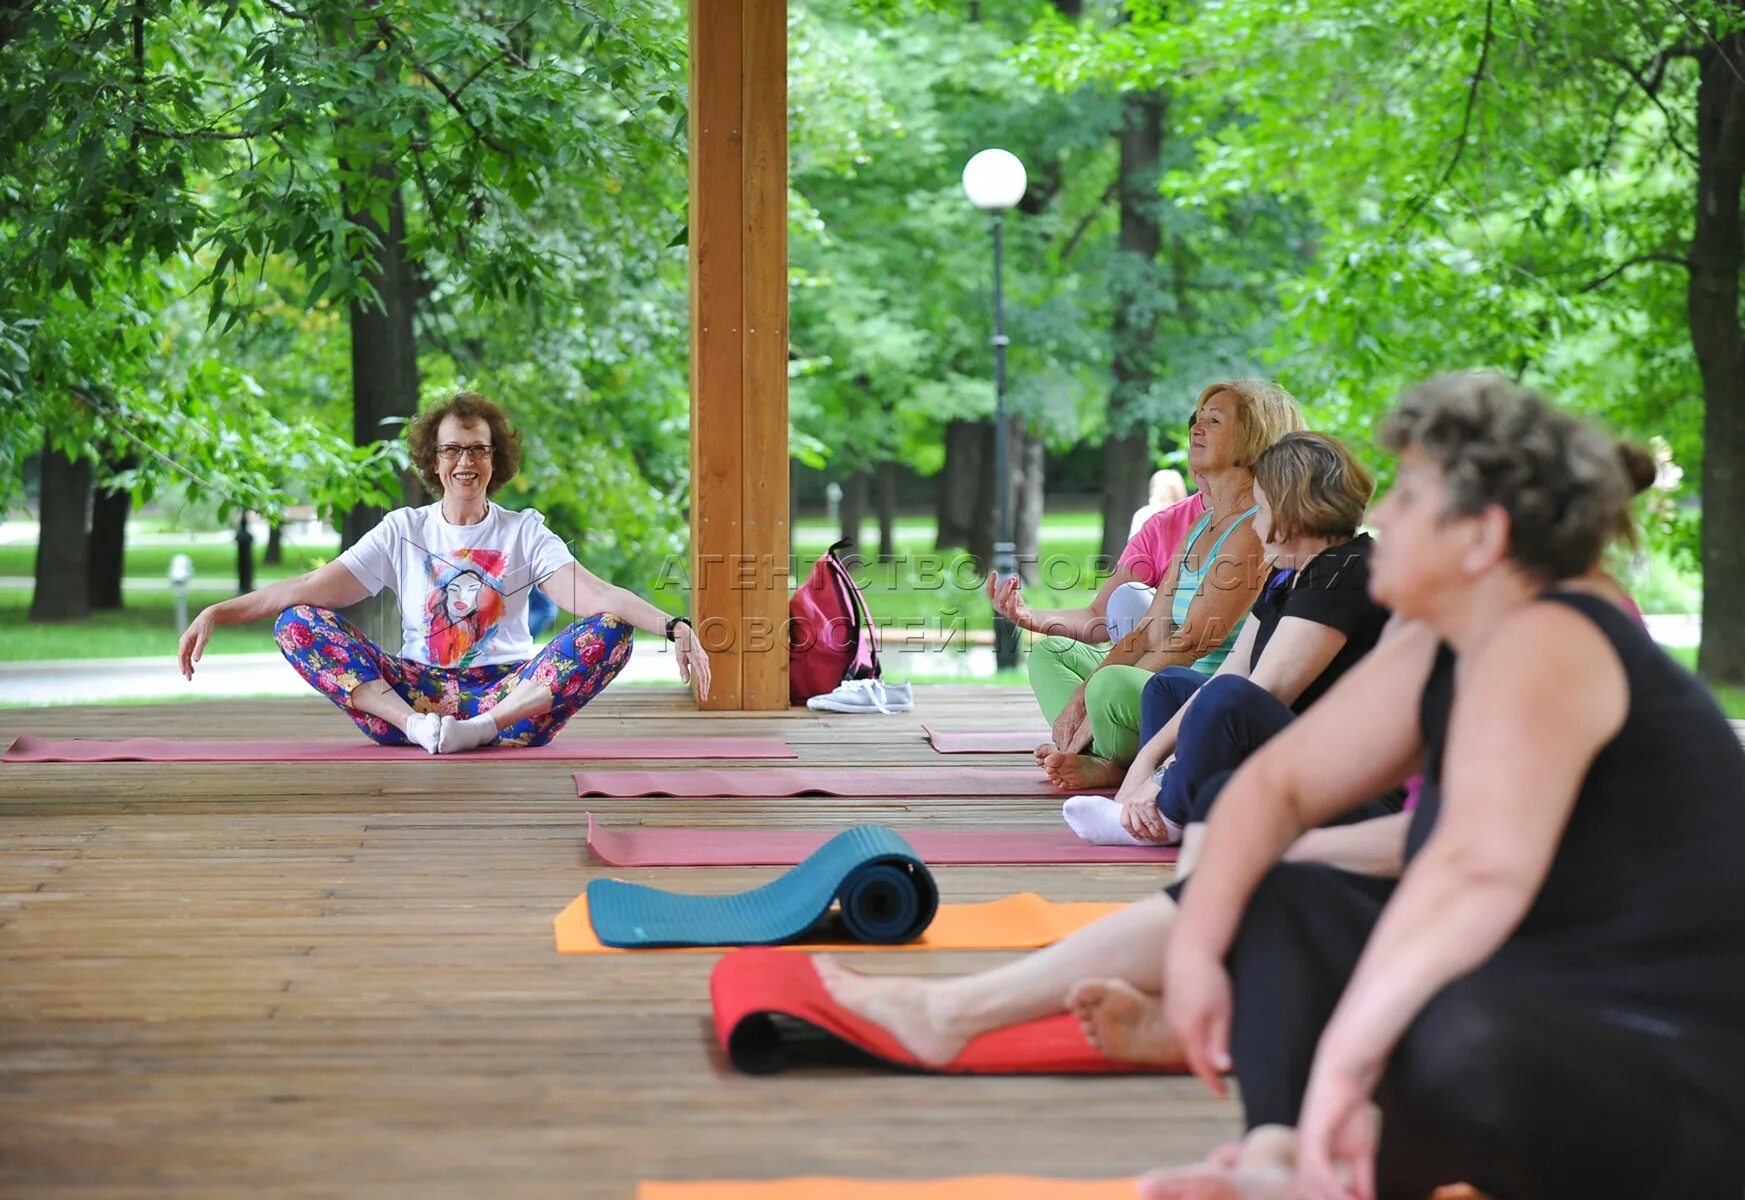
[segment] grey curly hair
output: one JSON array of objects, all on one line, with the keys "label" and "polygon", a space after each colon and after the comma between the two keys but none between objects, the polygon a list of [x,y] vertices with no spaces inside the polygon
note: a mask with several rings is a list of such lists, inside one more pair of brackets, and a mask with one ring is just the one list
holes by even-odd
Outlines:
[{"label": "grey curly hair", "polygon": [[1501,375],[1493,373],[1452,373],[1438,376],[1404,393],[1395,409],[1380,423],[1378,441],[1395,454],[1411,446],[1435,461],[1446,479],[1449,515],[1470,516],[1493,504],[1502,507],[1510,521],[1510,554],[1527,573],[1549,582],[1585,573],[1628,517],[1628,505],[1635,491],[1619,444],[1607,435]]}]

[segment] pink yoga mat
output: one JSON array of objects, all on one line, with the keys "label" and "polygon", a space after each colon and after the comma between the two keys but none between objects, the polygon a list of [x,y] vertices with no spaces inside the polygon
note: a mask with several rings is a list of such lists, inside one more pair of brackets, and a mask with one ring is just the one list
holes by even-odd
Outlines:
[{"label": "pink yoga mat", "polygon": [[[607,829],[590,812],[587,845],[601,861],[615,867],[693,866],[789,866],[797,864],[840,830],[789,830],[670,828]],[[1082,841],[1068,829],[938,829],[921,827],[896,829],[928,865],[975,865],[1175,863],[1176,847],[1114,847],[1093,845]]]},{"label": "pink yoga mat", "polygon": [[1049,740],[1052,735],[1051,730],[954,732],[941,731],[922,725],[931,745],[940,754],[1010,753],[1033,752],[1037,746]]},{"label": "pink yoga mat", "polygon": [[[363,738],[292,740],[190,740],[147,738],[116,740],[77,739],[48,740],[27,733],[20,735],[4,755],[4,761],[17,763],[172,762],[354,762],[425,761],[432,757],[417,746],[379,746]],[[459,757],[466,758],[482,754],[546,760],[768,759],[799,757],[780,738],[720,737],[677,737],[671,738],[561,739],[541,747],[494,747]]]},{"label": "pink yoga mat", "polygon": [[579,797],[781,797],[811,795],[854,797],[1033,797],[1058,802],[1066,795],[1033,766],[1021,769],[962,768],[958,767],[829,769],[789,767],[749,770],[684,769],[587,771],[575,773]]}]

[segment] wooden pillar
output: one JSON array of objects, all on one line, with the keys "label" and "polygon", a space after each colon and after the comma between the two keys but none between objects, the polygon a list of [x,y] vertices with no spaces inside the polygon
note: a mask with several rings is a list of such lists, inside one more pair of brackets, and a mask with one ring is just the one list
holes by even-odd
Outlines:
[{"label": "wooden pillar", "polygon": [[787,634],[789,515],[788,409],[786,0],[693,0],[690,15],[690,169],[692,548],[693,618],[715,668],[710,710],[776,710],[788,707]]}]

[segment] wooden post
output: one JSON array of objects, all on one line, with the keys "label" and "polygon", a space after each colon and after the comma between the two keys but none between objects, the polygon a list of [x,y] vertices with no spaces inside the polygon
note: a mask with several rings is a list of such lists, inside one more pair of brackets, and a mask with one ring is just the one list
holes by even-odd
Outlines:
[{"label": "wooden post", "polygon": [[788,707],[787,632],[789,513],[788,414],[786,0],[693,0],[690,15],[690,166],[692,546],[693,618],[714,663],[714,685],[705,709],[778,710]]}]

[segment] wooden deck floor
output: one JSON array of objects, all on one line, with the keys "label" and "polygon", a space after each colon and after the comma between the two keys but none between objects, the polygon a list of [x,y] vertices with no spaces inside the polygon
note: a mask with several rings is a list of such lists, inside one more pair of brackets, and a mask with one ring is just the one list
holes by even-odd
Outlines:
[{"label": "wooden deck floor", "polygon": [[[584,850],[586,807],[618,823],[822,826],[859,822],[1052,825],[1059,809],[1022,800],[575,800],[567,764],[490,759],[398,764],[0,766],[0,1196],[628,1197],[641,1178],[757,1178],[818,1173],[898,1177],[1005,1172],[1107,1177],[1194,1155],[1238,1129],[1238,1110],[1185,1079],[951,1079],[842,1068],[757,1078],[733,1074],[714,1048],[708,1025],[706,954],[564,959],[552,950],[551,917],[603,869]],[[968,686],[921,688],[917,713],[895,717],[697,714],[675,690],[623,688],[608,694],[571,728],[576,734],[779,733],[810,763],[867,767],[938,762],[919,729],[1032,726],[1040,720],[1024,692]],[[52,736],[341,736],[348,727],[324,700],[0,711],[0,745],[25,730]],[[967,901],[1028,889],[1059,899],[1135,899],[1165,881],[1154,867],[942,868],[944,896]],[[659,869],[616,874],[695,891],[733,891],[773,877],[770,869]],[[967,970],[999,960],[992,954],[858,956],[868,970]]]}]

